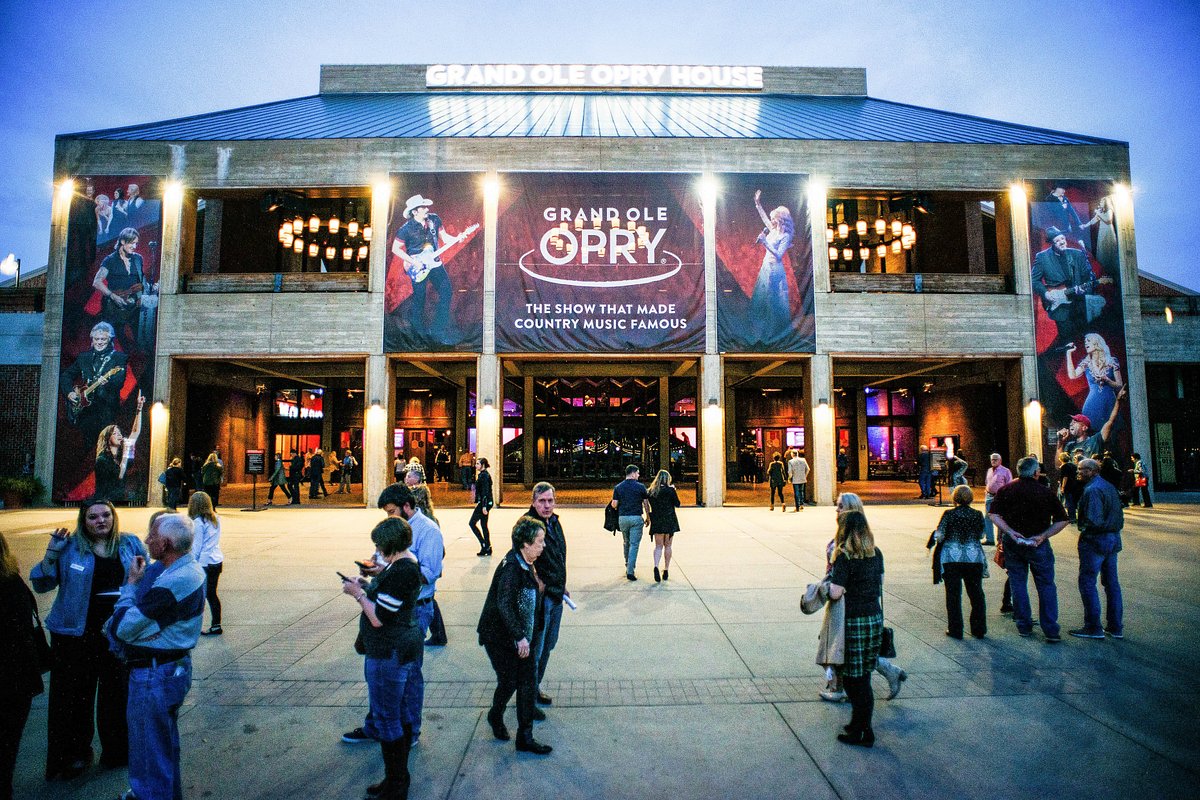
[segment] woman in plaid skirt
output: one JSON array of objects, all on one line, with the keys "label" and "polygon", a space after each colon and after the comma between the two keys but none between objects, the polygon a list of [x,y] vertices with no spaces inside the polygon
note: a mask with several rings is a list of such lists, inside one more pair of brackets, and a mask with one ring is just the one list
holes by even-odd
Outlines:
[{"label": "woman in plaid skirt", "polygon": [[842,743],[871,747],[875,741],[871,724],[874,702],[870,681],[872,672],[875,668],[881,640],[883,617],[880,602],[883,571],[883,555],[875,546],[873,536],[864,514],[851,510],[839,516],[829,591],[831,599],[845,598],[845,659],[841,672],[845,689],[852,706],[852,717],[844,732],[837,737]]}]

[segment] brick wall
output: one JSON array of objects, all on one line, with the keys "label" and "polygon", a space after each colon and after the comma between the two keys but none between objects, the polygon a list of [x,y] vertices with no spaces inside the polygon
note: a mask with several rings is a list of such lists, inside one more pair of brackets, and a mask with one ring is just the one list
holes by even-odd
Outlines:
[{"label": "brick wall", "polygon": [[15,475],[20,474],[27,453],[32,454],[35,448],[39,399],[40,365],[0,365],[0,418],[5,421],[6,435],[0,438],[0,474]]},{"label": "brick wall", "polygon": [[981,384],[946,390],[937,390],[921,397],[918,407],[918,434],[920,443],[927,443],[930,436],[958,434],[969,465],[977,470],[976,482],[980,482],[988,466],[987,457],[993,452],[999,452],[1008,466],[1014,463],[1008,450],[1007,425],[1004,386],[994,384]]}]

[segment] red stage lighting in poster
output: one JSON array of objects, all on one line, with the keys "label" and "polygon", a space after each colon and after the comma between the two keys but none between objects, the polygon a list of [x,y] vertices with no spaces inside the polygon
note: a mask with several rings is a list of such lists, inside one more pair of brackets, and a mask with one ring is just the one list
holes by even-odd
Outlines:
[{"label": "red stage lighting in poster", "polygon": [[728,174],[719,176],[716,229],[719,349],[723,352],[815,352],[815,321],[813,291],[813,258],[806,190],[807,176],[796,174]]},{"label": "red stage lighting in poster", "polygon": [[479,173],[393,173],[393,188],[388,230],[384,347],[385,352],[435,352],[451,350],[477,350],[482,346],[483,218],[483,175]]},{"label": "red stage lighting in poster", "polygon": [[502,175],[496,270],[496,345],[499,352],[703,352],[705,331],[702,219],[696,184],[699,176],[631,173],[573,174],[536,173]]},{"label": "red stage lighting in poster", "polygon": [[139,506],[147,502],[149,450],[148,405],[152,394],[159,288],[162,180],[145,176],[94,176],[75,178],[75,192],[69,212],[63,308],[60,371],[58,377],[59,397],[52,499],[58,502],[77,502],[94,496]]},{"label": "red stage lighting in poster", "polygon": [[1045,180],[1030,183],[1030,239],[1036,337],[1043,422],[1049,452],[1100,458],[1110,450],[1120,471],[1128,466],[1132,445],[1130,416],[1124,390],[1126,346],[1117,235],[1111,183],[1098,181]]}]

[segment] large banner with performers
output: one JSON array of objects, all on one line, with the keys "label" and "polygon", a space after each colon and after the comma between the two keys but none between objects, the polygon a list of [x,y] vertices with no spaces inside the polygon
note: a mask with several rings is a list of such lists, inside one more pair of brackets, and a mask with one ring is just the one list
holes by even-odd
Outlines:
[{"label": "large banner with performers", "polygon": [[806,190],[807,176],[798,174],[720,175],[721,188],[717,205],[716,232],[719,349],[723,352],[815,352],[815,322],[813,288],[813,256]]},{"label": "large banner with performers", "polygon": [[75,178],[75,193],[69,211],[62,328],[53,500],[70,504],[94,497],[135,505],[147,503],[149,436],[141,436],[147,423],[147,399],[152,395],[158,304],[162,222],[162,179],[148,176],[95,176]]},{"label": "large banner with performers", "polygon": [[1101,458],[1110,452],[1121,472],[1128,468],[1132,445],[1131,426],[1125,387],[1126,345],[1118,242],[1111,183],[1099,181],[1044,180],[1030,182],[1030,239],[1039,383],[1047,448],[1058,460],[1062,455]]},{"label": "large banner with performers", "polygon": [[482,296],[484,251],[483,222],[483,175],[479,173],[393,173],[392,201],[388,227],[388,249],[386,278],[384,352],[434,352],[458,350],[478,350],[482,345]]},{"label": "large banner with performers", "polygon": [[527,173],[502,175],[496,269],[496,347],[499,352],[703,352],[705,330],[705,300],[703,270],[703,222],[694,175],[622,173]]}]

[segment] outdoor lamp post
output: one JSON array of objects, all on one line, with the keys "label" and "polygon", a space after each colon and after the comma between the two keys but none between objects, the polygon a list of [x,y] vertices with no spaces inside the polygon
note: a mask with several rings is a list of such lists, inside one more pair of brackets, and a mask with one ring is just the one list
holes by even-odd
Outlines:
[{"label": "outdoor lamp post", "polygon": [[0,263],[0,273],[6,277],[10,276],[14,276],[13,288],[19,287],[21,261],[14,254],[10,253]]}]

